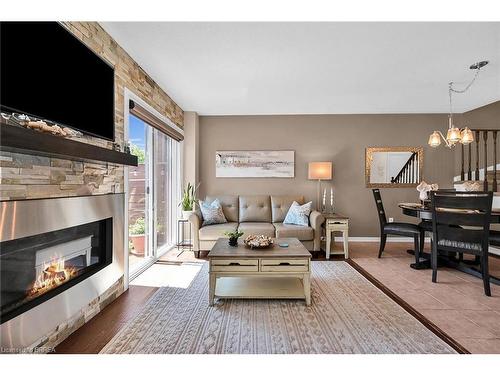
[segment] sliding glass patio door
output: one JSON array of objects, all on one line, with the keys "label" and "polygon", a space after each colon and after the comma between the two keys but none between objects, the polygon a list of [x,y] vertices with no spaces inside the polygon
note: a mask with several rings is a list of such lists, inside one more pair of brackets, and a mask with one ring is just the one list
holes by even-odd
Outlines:
[{"label": "sliding glass patio door", "polygon": [[129,121],[129,140],[132,153],[138,156],[139,163],[138,167],[129,167],[128,188],[129,251],[129,274],[131,279],[150,265],[159,257],[173,246],[176,241],[176,234],[175,227],[178,214],[178,204],[181,187],[180,158],[181,147],[179,142],[134,116],[130,114]]},{"label": "sliding glass patio door", "polygon": [[155,227],[156,255],[159,256],[171,247],[176,241],[175,235],[176,235],[175,227],[178,214],[178,208],[177,203],[180,196],[181,177],[180,174],[180,143],[157,130],[153,129],[154,147],[154,189],[153,193],[155,213]]},{"label": "sliding glass patio door", "polygon": [[152,170],[152,128],[142,121],[134,116],[130,115],[129,120],[129,140],[131,148],[131,153],[138,157],[138,167],[129,167],[128,174],[128,217],[129,229],[128,233],[129,243],[129,274],[133,275],[154,257],[154,243],[152,234],[153,222],[153,207],[151,199],[153,175]]}]

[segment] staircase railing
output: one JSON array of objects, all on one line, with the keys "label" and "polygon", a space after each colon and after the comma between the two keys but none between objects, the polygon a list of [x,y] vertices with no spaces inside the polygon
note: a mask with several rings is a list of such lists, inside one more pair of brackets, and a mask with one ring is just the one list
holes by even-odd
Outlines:
[{"label": "staircase railing", "polygon": [[391,178],[391,183],[418,183],[420,177],[418,176],[419,172],[419,161],[417,152],[413,152],[407,161],[403,166],[396,176]]},{"label": "staircase railing", "polygon": [[[500,129],[472,129],[476,141],[467,145],[461,145],[461,172],[460,176],[462,181],[483,181],[483,187],[485,191],[492,191],[497,192],[499,187],[499,171],[497,170],[498,160],[497,156],[498,148],[497,140]],[[484,171],[482,177],[480,174],[480,166],[482,166]],[[488,170],[489,166],[493,170]]]}]

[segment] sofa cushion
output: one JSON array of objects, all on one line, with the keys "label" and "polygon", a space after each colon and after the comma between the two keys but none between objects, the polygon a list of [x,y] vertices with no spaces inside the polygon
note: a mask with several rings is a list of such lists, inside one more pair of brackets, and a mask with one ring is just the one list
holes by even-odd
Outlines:
[{"label": "sofa cushion", "polygon": [[304,197],[302,196],[273,195],[275,196],[271,196],[272,218],[273,223],[279,222],[283,222],[290,207],[294,201],[295,201],[301,205],[304,204]]},{"label": "sofa cushion", "polygon": [[217,240],[218,238],[225,237],[224,232],[229,231],[233,231],[237,229],[239,223],[233,222],[229,222],[222,224],[217,224],[204,226],[199,229],[199,236],[200,240]]},{"label": "sofa cushion", "polygon": [[227,221],[222,209],[220,202],[216,199],[210,203],[205,201],[200,201],[199,204],[203,219],[203,226],[209,225],[226,223]]},{"label": "sofa cushion", "polygon": [[314,236],[314,232],[312,228],[308,226],[300,226],[291,224],[275,223],[274,224],[276,231],[276,238],[296,238],[301,241],[306,241],[313,240]]},{"label": "sofa cushion", "polygon": [[239,203],[238,196],[224,195],[219,196],[207,196],[205,201],[210,203],[216,199],[218,199],[221,204],[223,211],[227,221],[232,222],[238,222],[239,216]]},{"label": "sofa cushion", "polygon": [[293,224],[301,226],[309,226],[309,216],[311,212],[312,201],[305,204],[301,205],[294,201],[289,210],[285,218],[284,223],[287,224]]},{"label": "sofa cushion", "polygon": [[244,232],[243,239],[250,235],[263,235],[275,238],[275,228],[272,223],[256,222],[245,222],[239,224],[238,230]]},{"label": "sofa cushion", "polygon": [[271,209],[270,196],[266,195],[262,195],[258,196],[239,196],[239,222],[264,222],[271,223]]}]

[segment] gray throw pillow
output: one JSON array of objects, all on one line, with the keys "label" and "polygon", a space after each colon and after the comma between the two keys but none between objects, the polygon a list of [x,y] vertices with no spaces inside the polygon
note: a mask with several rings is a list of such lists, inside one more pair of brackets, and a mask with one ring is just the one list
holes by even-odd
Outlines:
[{"label": "gray throw pillow", "polygon": [[284,224],[291,224],[303,226],[309,226],[309,216],[311,211],[312,205],[312,201],[309,202],[303,205],[299,205],[295,200],[291,206],[285,218]]},{"label": "gray throw pillow", "polygon": [[227,221],[223,212],[222,207],[218,199],[216,199],[210,203],[204,201],[200,201],[199,204],[203,219],[203,226],[207,225],[218,224],[226,223]]}]

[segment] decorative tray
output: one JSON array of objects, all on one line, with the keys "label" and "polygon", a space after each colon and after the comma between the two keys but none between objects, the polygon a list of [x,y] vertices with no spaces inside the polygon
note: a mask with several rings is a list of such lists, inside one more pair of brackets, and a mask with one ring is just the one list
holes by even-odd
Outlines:
[{"label": "decorative tray", "polygon": [[263,249],[268,248],[273,246],[273,239],[270,237],[262,235],[250,235],[244,239],[244,244],[252,249]]}]

